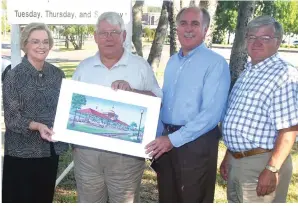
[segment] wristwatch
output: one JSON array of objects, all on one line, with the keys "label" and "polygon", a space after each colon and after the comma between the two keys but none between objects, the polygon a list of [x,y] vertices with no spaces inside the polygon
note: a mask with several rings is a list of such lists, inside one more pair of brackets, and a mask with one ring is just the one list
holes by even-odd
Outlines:
[{"label": "wristwatch", "polygon": [[265,168],[273,173],[278,173],[279,172],[279,168],[278,170],[275,166],[266,165],[266,167]]}]

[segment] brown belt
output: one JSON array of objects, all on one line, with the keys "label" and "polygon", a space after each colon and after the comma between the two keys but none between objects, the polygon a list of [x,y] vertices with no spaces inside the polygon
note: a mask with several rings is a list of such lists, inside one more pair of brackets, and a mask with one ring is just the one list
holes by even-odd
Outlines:
[{"label": "brown belt", "polygon": [[248,150],[250,151],[237,152],[233,152],[229,150],[230,154],[236,159],[240,159],[241,158],[255,155],[265,153],[273,151],[271,150],[273,149],[268,150],[270,149],[255,148],[257,149]]}]

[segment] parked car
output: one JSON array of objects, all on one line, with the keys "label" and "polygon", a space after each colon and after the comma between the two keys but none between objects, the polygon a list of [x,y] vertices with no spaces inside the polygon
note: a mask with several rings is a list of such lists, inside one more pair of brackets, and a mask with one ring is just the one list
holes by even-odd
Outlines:
[{"label": "parked car", "polygon": [[9,72],[11,69],[11,62],[10,58],[6,56],[2,56],[2,60],[1,75],[1,79],[3,83],[5,77],[8,71]]},{"label": "parked car", "polygon": [[294,46],[297,46],[298,44],[298,40],[294,40],[293,43]]}]

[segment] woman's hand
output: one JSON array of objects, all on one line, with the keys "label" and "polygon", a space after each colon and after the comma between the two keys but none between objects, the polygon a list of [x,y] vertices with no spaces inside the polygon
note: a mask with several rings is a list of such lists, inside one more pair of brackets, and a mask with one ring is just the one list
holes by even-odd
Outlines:
[{"label": "woman's hand", "polygon": [[30,121],[29,128],[31,130],[35,130],[39,131],[40,135],[42,138],[43,139],[48,141],[53,142],[52,138],[51,138],[54,133],[54,132],[50,129],[44,124],[32,121],[31,123]]}]

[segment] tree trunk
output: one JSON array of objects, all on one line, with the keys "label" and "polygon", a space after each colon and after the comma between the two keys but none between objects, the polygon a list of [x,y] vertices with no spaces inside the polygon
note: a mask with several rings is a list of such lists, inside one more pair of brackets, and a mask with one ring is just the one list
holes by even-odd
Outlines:
[{"label": "tree trunk", "polygon": [[67,34],[65,37],[65,46],[68,50],[69,48],[69,36]]},{"label": "tree trunk", "polygon": [[143,56],[142,47],[142,18],[144,1],[136,1],[133,7],[133,11],[132,9],[133,15],[133,31],[132,40],[136,51],[139,56]]},{"label": "tree trunk", "polygon": [[230,44],[230,37],[231,33],[232,32],[228,31],[228,42],[226,43]]},{"label": "tree trunk", "polygon": [[240,1],[239,4],[238,11],[237,24],[235,33],[235,37],[231,53],[230,60],[230,66],[231,78],[232,82],[231,87],[232,88],[240,73],[243,71],[245,63],[247,62],[247,52],[246,48],[245,39],[246,31],[248,22],[252,19],[254,12],[255,6],[255,2],[253,1]]},{"label": "tree trunk", "polygon": [[200,3],[200,0],[190,0],[189,6],[192,7],[199,7]]},{"label": "tree trunk", "polygon": [[205,43],[207,47],[211,48],[212,46],[213,32],[215,29],[215,16],[218,3],[218,0],[210,0],[208,1],[200,1],[200,6],[208,10],[208,11],[210,15],[210,23],[209,28],[206,35],[205,39]]},{"label": "tree trunk", "polygon": [[75,126],[75,122],[77,111],[76,109],[75,114],[73,121],[71,125],[74,126]]},{"label": "tree trunk", "polygon": [[79,27],[79,37],[78,35],[79,39],[79,48],[81,51],[83,44],[83,27],[82,29],[80,25]]},{"label": "tree trunk", "polygon": [[170,27],[170,56],[171,56],[176,53],[177,53],[178,49],[180,46],[180,44],[178,40],[177,31],[176,21],[176,17],[180,9],[180,1],[176,0],[172,0],[174,1],[170,1],[168,5],[169,5],[167,9],[168,13],[168,19]]},{"label": "tree trunk", "polygon": [[159,65],[162,51],[165,38],[167,34],[168,24],[168,17],[167,8],[170,2],[168,1],[163,1],[163,3],[160,17],[158,25],[156,30],[155,35],[151,48],[149,56],[147,61],[152,67],[154,71],[156,71]]},{"label": "tree trunk", "polygon": [[77,44],[74,36],[72,35],[70,35],[70,41],[72,44],[75,50],[79,50],[79,46]]}]

